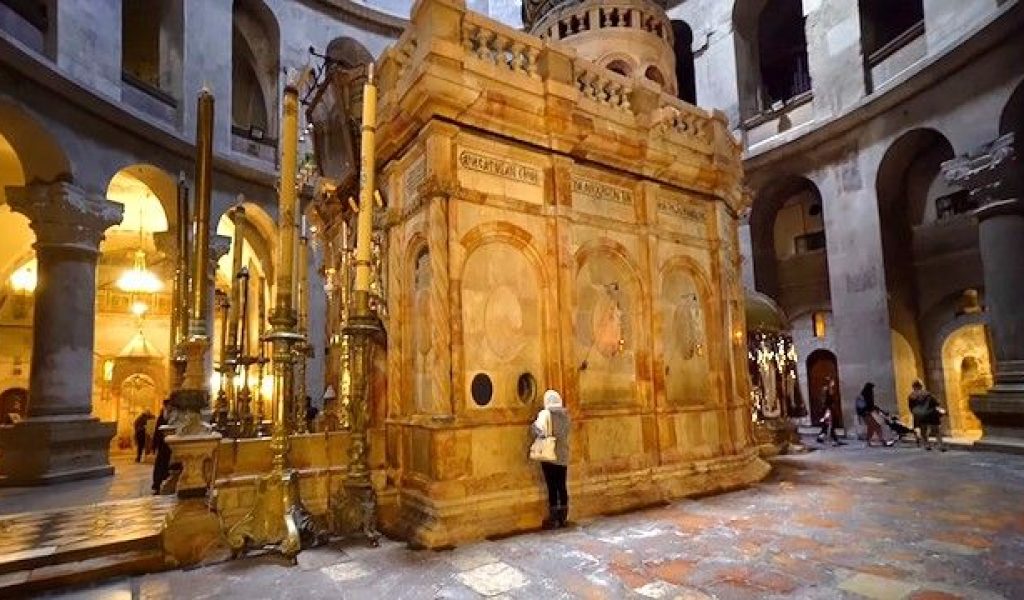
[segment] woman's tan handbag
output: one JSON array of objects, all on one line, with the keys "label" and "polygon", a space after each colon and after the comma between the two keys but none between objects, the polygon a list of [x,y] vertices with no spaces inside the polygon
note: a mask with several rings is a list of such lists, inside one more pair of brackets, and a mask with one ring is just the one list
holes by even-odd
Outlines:
[{"label": "woman's tan handbag", "polygon": [[557,458],[555,446],[556,444],[556,438],[552,435],[551,426],[551,417],[549,412],[545,421],[545,434],[536,438],[529,449],[529,459],[542,462],[555,462]]}]

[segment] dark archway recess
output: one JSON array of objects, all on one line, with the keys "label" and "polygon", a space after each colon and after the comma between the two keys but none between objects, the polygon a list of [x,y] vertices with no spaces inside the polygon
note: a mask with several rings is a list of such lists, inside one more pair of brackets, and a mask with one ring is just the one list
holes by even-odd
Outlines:
[{"label": "dark archway recess", "polygon": [[671,20],[674,37],[674,51],[676,63],[676,76],[678,88],[678,97],[685,102],[696,104],[696,90],[694,56],[692,51],[693,35],[691,28],[686,22],[679,20]]},{"label": "dark archway recess", "polygon": [[834,409],[835,427],[840,428],[844,427],[840,384],[837,359],[833,352],[823,349],[818,349],[809,354],[806,360],[810,413],[812,424],[817,425],[824,414],[823,397],[824,389],[829,378],[835,382],[835,405]]},{"label": "dark archway recess", "polygon": [[[1019,149],[1024,141],[1024,82],[1020,82],[1014,91],[1003,110],[1000,117],[999,130],[1000,135],[1011,133],[1015,133],[1015,147]],[[1018,150],[1018,156],[1022,155]]]},{"label": "dark archway recess", "polygon": [[801,0],[769,0],[758,17],[758,51],[761,81],[761,110],[767,110],[778,102],[784,102],[811,89],[804,19]]},{"label": "dark archway recess", "polygon": [[[919,291],[923,261],[930,256],[920,254],[923,247],[915,247],[915,237],[926,220],[929,184],[940,176],[941,164],[953,158],[953,150],[947,139],[939,132],[929,129],[916,129],[903,134],[887,150],[879,166],[876,188],[890,326],[910,344],[919,371],[923,365],[923,351],[920,321],[923,307]],[[936,213],[940,215],[946,210],[943,206],[944,197],[937,199]],[[961,202],[954,202],[962,212],[970,209]]]}]

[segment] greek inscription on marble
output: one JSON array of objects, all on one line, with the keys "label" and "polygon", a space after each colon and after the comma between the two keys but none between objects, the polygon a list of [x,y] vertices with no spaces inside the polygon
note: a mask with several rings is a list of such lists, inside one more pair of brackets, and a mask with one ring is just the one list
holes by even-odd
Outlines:
[{"label": "greek inscription on marble", "polygon": [[407,170],[404,180],[404,191],[407,198],[413,196],[416,192],[419,185],[426,177],[426,163],[425,158],[421,157]]},{"label": "greek inscription on marble", "polygon": [[670,214],[691,221],[704,224],[706,219],[705,212],[698,208],[687,206],[682,203],[664,199],[658,199],[658,211]]},{"label": "greek inscription on marble", "polygon": [[572,193],[579,194],[603,201],[610,201],[622,204],[629,205],[633,205],[633,195],[630,190],[592,180],[574,177],[572,180]]},{"label": "greek inscription on marble", "polygon": [[529,166],[475,153],[464,149],[459,155],[459,163],[463,168],[533,185],[540,185],[540,173],[538,169]]}]

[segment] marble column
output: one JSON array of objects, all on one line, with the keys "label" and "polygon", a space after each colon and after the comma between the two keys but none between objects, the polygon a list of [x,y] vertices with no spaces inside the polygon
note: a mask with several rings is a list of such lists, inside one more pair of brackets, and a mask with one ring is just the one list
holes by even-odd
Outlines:
[{"label": "marble column", "polygon": [[1024,284],[1024,167],[1015,150],[1013,133],[1003,136],[976,151],[942,164],[946,179],[967,189],[978,202],[979,240],[985,288],[984,295],[995,375],[993,387],[985,394],[971,398],[971,409],[983,424],[983,436],[977,445],[990,449],[1024,453]]},{"label": "marble column", "polygon": [[6,188],[11,209],[27,216],[36,236],[35,246],[39,277],[34,296],[33,344],[30,377],[30,396],[27,419],[0,433],[0,470],[3,485],[32,485],[111,475],[114,469],[109,463],[109,444],[115,432],[116,423],[104,423],[92,415],[93,353],[94,347],[96,267],[100,244],[107,228],[122,221],[123,205],[89,194],[68,182]]}]

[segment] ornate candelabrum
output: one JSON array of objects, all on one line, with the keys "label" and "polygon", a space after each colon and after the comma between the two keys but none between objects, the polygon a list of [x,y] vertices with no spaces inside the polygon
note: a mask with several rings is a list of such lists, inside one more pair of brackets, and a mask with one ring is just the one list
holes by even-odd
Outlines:
[{"label": "ornate candelabrum", "polygon": [[213,410],[214,428],[223,435],[230,435],[233,409],[231,405],[231,398],[233,394],[233,367],[229,347],[226,341],[230,322],[231,309],[228,297],[223,291],[215,290],[215,305],[221,316],[221,333],[220,337],[222,341],[220,359],[216,369],[217,375],[216,398]]},{"label": "ornate candelabrum", "polygon": [[237,355],[235,362],[241,369],[241,385],[237,388],[236,397],[238,424],[238,436],[243,437],[254,437],[257,433],[252,410],[252,393],[250,385],[250,372],[252,365],[257,363],[258,357],[247,354],[249,334],[248,330],[249,316],[249,290],[250,274],[247,267],[242,267],[238,272],[237,277],[241,309],[239,313]]},{"label": "ornate candelabrum", "polygon": [[373,347],[383,336],[383,326],[371,307],[371,283],[373,211],[375,196],[375,129],[377,93],[372,62],[368,67],[367,80],[363,89],[359,202],[356,234],[355,275],[352,298],[352,307],[342,334],[349,338],[351,396],[348,406],[350,437],[348,457],[349,462],[343,487],[345,495],[338,500],[333,516],[336,532],[344,534],[360,533],[376,546],[380,536],[376,527],[376,515],[377,501],[370,477],[367,437],[369,414],[369,381]]},{"label": "ornate candelabrum", "polygon": [[274,377],[273,394],[275,420],[271,439],[272,471],[258,480],[256,501],[253,510],[227,532],[227,542],[237,556],[253,546],[271,546],[292,560],[301,549],[304,532],[319,537],[298,497],[298,474],[288,467],[288,447],[292,424],[294,392],[294,347],[304,339],[296,330],[295,285],[296,216],[297,212],[296,175],[298,120],[298,83],[292,79],[284,89],[281,141],[281,178],[279,190],[279,236],[276,271],[277,278],[275,307],[270,320],[273,329],[263,337],[273,345],[272,364]]}]

